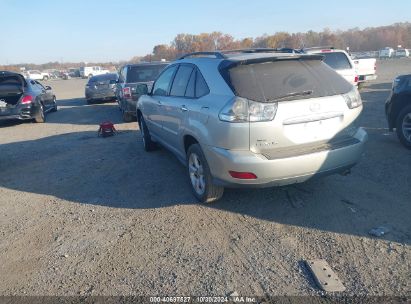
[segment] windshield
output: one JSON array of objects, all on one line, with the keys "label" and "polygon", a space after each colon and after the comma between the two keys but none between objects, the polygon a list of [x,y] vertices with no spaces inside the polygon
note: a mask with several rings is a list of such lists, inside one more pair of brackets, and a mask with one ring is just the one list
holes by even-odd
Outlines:
[{"label": "windshield", "polygon": [[348,82],[320,60],[288,60],[284,61],[269,62],[254,64],[245,64],[229,69],[228,74],[225,78],[235,94],[235,95],[256,101],[264,102],[293,100],[328,96],[346,93],[350,91],[353,87]]},{"label": "windshield", "polygon": [[324,61],[327,64],[331,67],[336,70],[351,69],[352,67],[347,57],[344,53],[340,52],[332,52],[328,53],[320,53],[325,56]]},{"label": "windshield", "polygon": [[155,80],[160,73],[167,65],[168,64],[163,64],[159,65],[149,65],[131,66],[128,71],[127,74],[127,83],[146,82],[150,82]]}]

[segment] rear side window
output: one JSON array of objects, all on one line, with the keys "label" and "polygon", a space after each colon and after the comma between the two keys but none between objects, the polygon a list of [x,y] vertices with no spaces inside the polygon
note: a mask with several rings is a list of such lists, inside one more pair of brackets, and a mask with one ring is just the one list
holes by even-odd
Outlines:
[{"label": "rear side window", "polygon": [[255,101],[264,102],[270,102],[329,96],[346,93],[352,89],[352,85],[349,83],[328,66],[319,60],[313,60],[306,59],[302,60],[282,60],[271,62],[238,65],[228,69],[228,71],[224,69],[221,71],[228,84],[232,89],[235,95]]},{"label": "rear side window", "polygon": [[191,75],[193,71],[193,67],[188,65],[180,65],[179,69],[178,70],[174,79],[170,93],[171,96],[185,96],[186,89]]},{"label": "rear side window", "polygon": [[196,80],[196,97],[198,98],[206,95],[209,93],[209,89],[207,84],[204,78],[200,72],[198,70]]},{"label": "rear side window", "polygon": [[150,82],[155,80],[162,71],[167,65],[163,64],[159,65],[146,65],[134,66],[130,66],[127,72],[127,83],[146,82]]},{"label": "rear side window", "polygon": [[351,69],[352,67],[347,57],[344,53],[338,52],[332,52],[328,53],[320,53],[325,56],[324,61],[325,63],[331,67],[336,70]]},{"label": "rear side window", "polygon": [[167,95],[170,84],[175,71],[177,68],[176,64],[175,66],[170,67],[162,73],[156,81],[153,88],[153,95],[156,95],[163,96]]},{"label": "rear side window", "polygon": [[196,71],[195,68],[191,74],[186,90],[185,95],[185,97],[191,98],[195,98],[195,85],[196,75]]}]

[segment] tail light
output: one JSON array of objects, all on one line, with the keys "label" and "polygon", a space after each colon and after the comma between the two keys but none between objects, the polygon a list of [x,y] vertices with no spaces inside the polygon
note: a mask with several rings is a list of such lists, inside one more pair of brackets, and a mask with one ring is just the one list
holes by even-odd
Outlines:
[{"label": "tail light", "polygon": [[276,103],[269,103],[255,102],[244,98],[238,97],[234,97],[231,101],[227,103],[221,111],[219,115],[220,120],[228,122],[255,122],[270,121],[274,119],[277,110],[278,104]]},{"label": "tail light", "polygon": [[358,75],[356,75],[354,79],[354,82],[357,83],[358,83],[359,79]]},{"label": "tail light", "polygon": [[374,67],[374,71],[376,71],[377,70],[377,66],[375,62]]},{"label": "tail light", "polygon": [[124,87],[123,90],[123,95],[125,99],[133,97],[131,95],[131,91],[130,87]]},{"label": "tail light", "polygon": [[28,95],[24,96],[21,102],[23,104],[29,104],[33,102],[33,97],[31,95]]},{"label": "tail light", "polygon": [[361,97],[356,87],[354,87],[351,91],[343,95],[348,107],[351,109],[356,108],[362,105],[362,102]]}]

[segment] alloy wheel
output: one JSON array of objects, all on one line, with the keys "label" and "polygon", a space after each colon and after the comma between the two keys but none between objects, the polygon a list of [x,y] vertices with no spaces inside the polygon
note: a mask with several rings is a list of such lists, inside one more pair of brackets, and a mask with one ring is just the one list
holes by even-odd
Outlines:
[{"label": "alloy wheel", "polygon": [[198,195],[203,195],[205,191],[205,186],[206,186],[203,166],[198,155],[194,153],[191,153],[189,157],[189,172],[191,183],[195,191]]}]

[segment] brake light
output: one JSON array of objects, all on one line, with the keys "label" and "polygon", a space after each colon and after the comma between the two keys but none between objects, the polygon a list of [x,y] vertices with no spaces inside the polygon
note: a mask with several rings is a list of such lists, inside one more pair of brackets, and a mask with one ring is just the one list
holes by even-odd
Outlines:
[{"label": "brake light", "polygon": [[243,98],[239,97],[235,97],[230,101],[226,104],[219,114],[220,120],[228,122],[255,122],[270,121],[274,119],[278,107],[277,103],[266,103],[256,102]]},{"label": "brake light", "polygon": [[123,89],[123,94],[124,98],[129,98],[133,97],[131,95],[131,91],[130,87],[126,87],[124,88]]},{"label": "brake light", "polygon": [[257,177],[254,173],[248,172],[243,172],[229,171],[229,173],[233,178],[242,179],[257,179]]},{"label": "brake light", "polygon": [[21,102],[23,104],[28,104],[33,102],[33,97],[31,95],[28,95],[24,96]]},{"label": "brake light", "polygon": [[325,52],[332,52],[332,50],[330,49],[324,49],[320,51],[324,53]]},{"label": "brake light", "polygon": [[359,80],[359,77],[356,75],[354,79],[354,81],[356,84]]}]

